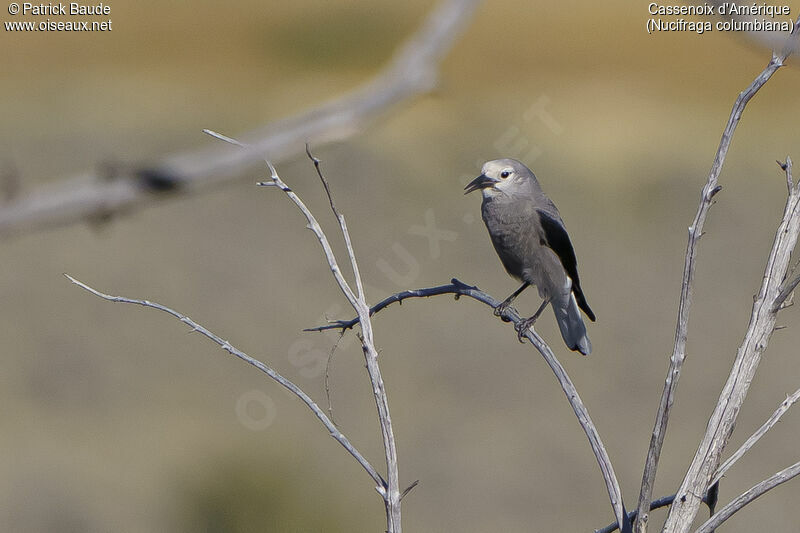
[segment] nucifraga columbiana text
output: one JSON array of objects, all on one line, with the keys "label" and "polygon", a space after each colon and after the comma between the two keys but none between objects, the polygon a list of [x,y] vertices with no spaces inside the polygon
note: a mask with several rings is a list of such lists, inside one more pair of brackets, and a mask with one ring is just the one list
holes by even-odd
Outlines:
[{"label": "nucifraga columbiana text", "polygon": [[549,302],[552,306],[562,337],[569,348],[587,355],[592,351],[580,310],[584,311],[589,319],[595,321],[595,316],[587,303],[580,285],[575,253],[563,222],[555,205],[543,191],[533,172],[522,163],[513,159],[499,159],[484,163],[481,174],[465,187],[465,194],[481,189],[483,195],[482,216],[495,249],[508,273],[523,284],[494,310],[499,316],[522,291],[531,285],[535,285],[543,302],[534,315],[519,324],[518,331],[520,339],[536,320]]}]

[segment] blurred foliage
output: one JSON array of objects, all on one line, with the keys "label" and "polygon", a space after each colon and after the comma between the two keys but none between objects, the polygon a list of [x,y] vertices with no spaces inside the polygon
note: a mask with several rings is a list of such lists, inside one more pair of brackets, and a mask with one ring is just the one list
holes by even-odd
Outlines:
[{"label": "blurred foliage", "polygon": [[311,486],[299,483],[293,473],[302,464],[267,463],[257,456],[247,458],[237,457],[224,457],[181,477],[187,478],[177,488],[177,499],[184,515],[182,521],[173,527],[172,531],[200,531],[210,533],[231,533],[262,532],[353,531],[359,528],[358,515],[347,519],[347,515],[327,494],[336,490],[335,485],[319,479]]}]

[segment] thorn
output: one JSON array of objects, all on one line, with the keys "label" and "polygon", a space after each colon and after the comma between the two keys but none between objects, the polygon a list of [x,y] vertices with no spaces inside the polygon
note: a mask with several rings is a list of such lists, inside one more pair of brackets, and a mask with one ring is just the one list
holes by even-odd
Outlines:
[{"label": "thorn", "polygon": [[312,154],[310,150],[310,146],[309,142],[305,142],[305,147],[307,156],[311,159],[313,163],[317,166],[321,163],[321,160],[314,156]]},{"label": "thorn", "polygon": [[400,500],[402,501],[405,496],[413,489],[419,484],[420,480],[415,480],[412,484],[405,489],[400,496]]},{"label": "thorn", "polygon": [[707,196],[707,200],[710,201],[715,195],[721,191],[723,187],[721,185],[717,185],[710,191],[709,192]]}]

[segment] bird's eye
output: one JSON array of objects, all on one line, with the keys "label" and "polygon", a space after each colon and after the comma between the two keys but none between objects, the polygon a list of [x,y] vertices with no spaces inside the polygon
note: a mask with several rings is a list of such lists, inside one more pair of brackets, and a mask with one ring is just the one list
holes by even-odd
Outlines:
[{"label": "bird's eye", "polygon": [[506,178],[510,176],[511,172],[506,170],[505,170],[500,173],[501,178]]}]

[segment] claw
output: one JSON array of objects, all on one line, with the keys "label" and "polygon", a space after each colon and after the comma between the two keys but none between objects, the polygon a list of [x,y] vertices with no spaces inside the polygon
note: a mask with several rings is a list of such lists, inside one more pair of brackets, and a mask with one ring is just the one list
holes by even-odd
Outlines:
[{"label": "claw", "polygon": [[549,303],[549,299],[543,301],[543,302],[535,314],[527,319],[523,320],[516,325],[515,328],[518,334],[518,340],[522,343],[524,343],[524,336],[527,331],[532,327],[543,311],[548,304]]},{"label": "claw", "polygon": [[518,335],[518,339],[520,343],[525,343],[525,338],[524,336],[530,328],[535,322],[538,317],[535,316],[524,320],[518,323],[515,327]]},{"label": "claw", "polygon": [[500,317],[502,321],[507,322],[511,320],[504,315],[510,306],[510,302],[504,302],[495,307],[493,312],[495,316]]}]

